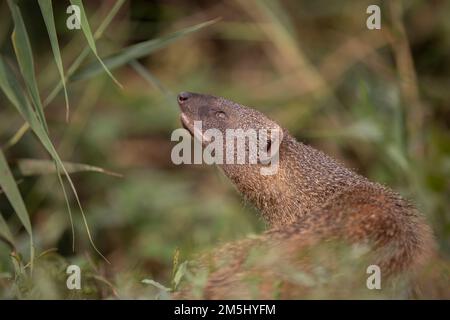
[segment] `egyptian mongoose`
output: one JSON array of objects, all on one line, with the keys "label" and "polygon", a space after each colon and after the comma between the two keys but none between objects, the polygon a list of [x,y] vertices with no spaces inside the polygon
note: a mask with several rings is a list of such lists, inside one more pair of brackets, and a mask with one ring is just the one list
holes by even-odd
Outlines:
[{"label": "egyptian mongoose", "polygon": [[[309,253],[302,256],[302,252],[310,252],[308,248],[318,243],[340,241],[350,244],[363,244],[369,247],[369,263],[379,267],[384,278],[414,271],[421,268],[434,254],[435,246],[431,230],[422,216],[414,206],[394,192],[357,174],[322,152],[298,141],[279,125],[256,110],[222,98],[209,95],[184,92],[178,95],[182,125],[194,135],[194,121],[202,121],[202,130],[217,129],[225,134],[225,129],[268,129],[279,132],[281,141],[278,146],[279,163],[276,174],[262,175],[260,169],[268,164],[220,164],[219,166],[245,198],[259,210],[269,229],[260,237],[244,240],[221,248],[206,259],[216,266],[209,268],[209,278],[203,286],[203,298],[251,298],[251,290],[243,286],[243,278],[253,273],[261,275],[262,280],[257,283],[256,297],[271,298],[275,287],[279,289],[280,297],[300,297],[302,290],[296,290],[292,287],[303,287],[291,279],[284,279],[284,272],[279,267],[291,262],[305,270],[313,270]],[[264,255],[273,250],[278,254],[273,268],[266,263],[255,263],[250,266],[245,257],[255,247],[260,247]],[[279,279],[277,284],[267,282],[268,277]],[[266,147],[271,148],[270,135]],[[182,293],[177,297],[186,297]]]}]

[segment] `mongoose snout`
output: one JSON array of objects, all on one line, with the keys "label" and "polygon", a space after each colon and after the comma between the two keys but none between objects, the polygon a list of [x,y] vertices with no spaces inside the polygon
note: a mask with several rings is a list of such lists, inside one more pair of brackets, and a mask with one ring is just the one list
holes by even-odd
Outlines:
[{"label": "mongoose snout", "polygon": [[256,130],[263,129],[281,129],[278,124],[268,118],[263,114],[251,108],[239,104],[221,97],[217,97],[210,95],[187,92],[181,92],[178,96],[178,101],[181,111],[181,119],[183,126],[191,127],[194,121],[202,121],[202,127],[204,130],[211,129],[218,129],[224,134],[227,129],[240,129],[245,130],[252,129]]}]

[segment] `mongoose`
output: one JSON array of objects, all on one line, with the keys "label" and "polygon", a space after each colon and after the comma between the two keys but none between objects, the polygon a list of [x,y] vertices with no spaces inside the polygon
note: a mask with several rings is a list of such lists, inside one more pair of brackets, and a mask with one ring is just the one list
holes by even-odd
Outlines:
[{"label": "mongoose", "polygon": [[[266,164],[220,164],[219,166],[245,198],[260,211],[269,228],[263,235],[225,246],[202,260],[201,265],[209,264],[209,276],[203,287],[203,298],[249,298],[251,290],[243,286],[243,279],[254,272],[262,277],[257,286],[257,298],[271,298],[276,286],[267,279],[280,279],[278,286],[282,298],[301,298],[302,290],[291,289],[299,284],[283,277],[283,272],[278,267],[290,263],[305,270],[312,270],[310,248],[315,245],[340,241],[349,244],[363,244],[369,247],[368,263],[378,266],[384,279],[390,276],[416,272],[435,254],[435,245],[431,230],[422,216],[414,206],[394,192],[357,174],[322,152],[298,141],[275,122],[256,110],[220,97],[195,93],[183,92],[178,95],[182,125],[194,136],[193,121],[202,121],[203,130],[215,128],[224,133],[226,129],[263,129],[280,130],[281,142],[278,147],[279,161],[278,171],[272,175],[262,175],[259,169]],[[249,265],[246,257],[255,247],[260,248],[266,256],[274,252],[278,255],[270,267],[264,263]],[[174,297],[190,297],[188,291],[182,291]],[[269,137],[267,148],[271,147]]]}]

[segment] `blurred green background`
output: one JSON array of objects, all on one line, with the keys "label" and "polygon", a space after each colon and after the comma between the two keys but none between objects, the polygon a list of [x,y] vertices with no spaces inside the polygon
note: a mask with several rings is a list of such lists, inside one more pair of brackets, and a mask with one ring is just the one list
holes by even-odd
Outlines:
[{"label": "blurred green background", "polygon": [[[142,279],[152,279],[167,287],[171,286],[174,266],[220,244],[262,231],[264,224],[217,168],[204,165],[172,165],[170,158],[172,129],[180,127],[175,93],[189,91],[223,96],[262,111],[286,128],[300,140],[321,149],[373,180],[390,186],[415,203],[431,222],[443,256],[450,254],[450,1],[440,1],[255,1],[133,1],[124,1],[96,44],[100,57],[106,58],[132,45],[152,39],[161,39],[161,48],[110,70],[123,87],[117,86],[105,72],[83,79],[83,72],[99,64],[91,52],[67,83],[71,119],[65,122],[65,96],[61,91],[45,110],[51,140],[63,160],[96,166],[124,175],[119,177],[93,172],[78,172],[71,175],[85,212],[95,244],[111,263],[106,263],[90,245],[78,206],[66,182],[75,230],[75,253],[72,249],[71,225],[64,196],[55,173],[24,176],[18,165],[22,159],[51,159],[36,137],[29,131],[18,141],[10,142],[24,122],[4,94],[0,92],[0,143],[30,215],[36,249],[33,276],[26,270],[29,259],[29,237],[4,194],[0,193],[0,211],[13,235],[16,246],[13,255],[7,243],[0,242],[0,298],[150,298],[161,297],[161,291],[156,286],[142,283]],[[45,24],[37,1],[17,1],[32,45],[38,88],[43,101],[60,80]],[[53,11],[65,73],[87,45],[83,32],[66,28],[68,1],[53,1]],[[7,1],[0,1],[0,52],[20,77],[11,40],[14,24]],[[85,1],[84,6],[93,32],[103,23],[117,1]],[[82,270],[82,291],[70,291],[65,288],[67,264],[78,264]],[[381,6],[382,30],[368,30],[366,9],[371,3]],[[220,20],[165,44],[164,36],[215,18]],[[25,271],[17,267],[18,260]]]}]

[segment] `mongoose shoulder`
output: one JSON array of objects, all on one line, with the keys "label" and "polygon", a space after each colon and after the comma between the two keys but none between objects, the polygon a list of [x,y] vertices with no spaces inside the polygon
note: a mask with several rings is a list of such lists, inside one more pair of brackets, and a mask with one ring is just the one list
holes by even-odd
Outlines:
[{"label": "mongoose shoulder", "polygon": [[[194,135],[194,121],[202,121],[202,130],[216,129],[225,134],[226,129],[261,129],[278,130],[281,134],[280,142],[277,146],[279,159],[276,174],[262,175],[260,168],[267,165],[260,162],[249,164],[224,163],[218,165],[248,201],[258,208],[270,229],[256,239],[247,240],[222,248],[207,258],[215,261],[224,256],[228,256],[227,265],[212,272],[205,287],[205,296],[210,298],[239,297],[238,292],[243,292],[241,275],[245,273],[243,266],[246,256],[253,247],[275,248],[281,259],[289,260],[298,253],[319,242],[335,240],[366,245],[370,247],[370,262],[379,266],[382,272],[386,276],[419,269],[433,255],[435,246],[431,230],[422,216],[413,205],[388,188],[362,177],[322,152],[298,141],[275,122],[256,110],[222,98],[209,95],[183,92],[178,96],[182,125]],[[259,268],[260,274],[275,272],[269,267],[263,271]],[[260,143],[267,143],[267,148],[273,147],[270,138]],[[299,263],[308,269],[306,259],[302,259]]]}]

